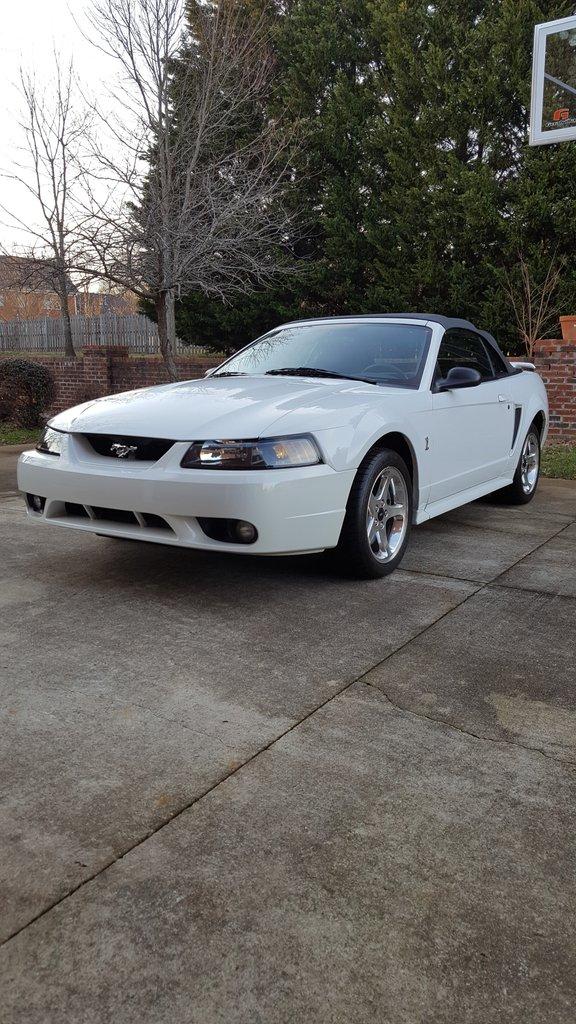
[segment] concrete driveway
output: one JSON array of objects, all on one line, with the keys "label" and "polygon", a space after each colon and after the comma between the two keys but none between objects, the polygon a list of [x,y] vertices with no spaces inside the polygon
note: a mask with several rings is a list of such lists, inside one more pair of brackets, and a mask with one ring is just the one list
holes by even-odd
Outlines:
[{"label": "concrete driveway", "polygon": [[231,559],[96,538],[30,525],[13,493],[15,453],[0,455],[0,621],[1,755],[0,866],[1,884],[0,1015],[5,1024],[281,1024],[503,1024],[573,1024],[576,993],[575,799],[576,795],[576,484],[544,480],[534,504],[521,510],[480,502],[418,528],[403,569],[384,581],[357,583],[331,576],[322,559],[270,560]]}]

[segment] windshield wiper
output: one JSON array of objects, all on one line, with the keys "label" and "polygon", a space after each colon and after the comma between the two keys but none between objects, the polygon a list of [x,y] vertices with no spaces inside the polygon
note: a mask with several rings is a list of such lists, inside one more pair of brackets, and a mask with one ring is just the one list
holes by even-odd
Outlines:
[{"label": "windshield wiper", "polygon": [[302,367],[287,367],[266,371],[267,375],[305,376],[327,378],[331,378],[358,381],[373,384],[379,384],[377,380],[370,378],[350,375],[313,367],[300,366]]},{"label": "windshield wiper", "polygon": [[246,376],[249,375],[243,372],[225,371],[226,372],[212,374],[212,377],[231,377]]}]

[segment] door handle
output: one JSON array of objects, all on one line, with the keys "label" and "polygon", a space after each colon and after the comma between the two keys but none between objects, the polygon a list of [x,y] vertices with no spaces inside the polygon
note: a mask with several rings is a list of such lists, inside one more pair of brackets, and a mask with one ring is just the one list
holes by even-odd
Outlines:
[{"label": "door handle", "polygon": [[499,394],[498,397],[498,401],[501,403],[505,403],[509,401],[509,399],[505,396],[501,394]]}]

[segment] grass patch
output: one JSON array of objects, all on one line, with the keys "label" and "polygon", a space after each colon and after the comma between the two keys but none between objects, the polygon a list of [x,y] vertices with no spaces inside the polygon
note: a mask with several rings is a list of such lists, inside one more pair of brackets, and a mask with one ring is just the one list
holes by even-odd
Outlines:
[{"label": "grass patch", "polygon": [[576,479],[576,447],[563,445],[551,445],[544,448],[542,452],[542,472],[544,476],[572,480]]},{"label": "grass patch", "polygon": [[30,443],[32,445],[38,440],[40,433],[40,429],[27,430],[9,422],[0,422],[0,446],[5,445],[17,445]]}]

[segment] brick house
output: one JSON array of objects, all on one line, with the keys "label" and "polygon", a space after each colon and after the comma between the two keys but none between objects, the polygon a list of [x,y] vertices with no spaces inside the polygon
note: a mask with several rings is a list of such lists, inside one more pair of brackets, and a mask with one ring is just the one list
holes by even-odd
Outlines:
[{"label": "brick house", "polygon": [[124,291],[117,293],[97,292],[78,290],[74,297],[76,314],[86,316],[100,316],[108,313],[119,316],[132,315],[139,313],[139,302],[137,296],[133,293]]},{"label": "brick house", "polygon": [[[46,317],[57,318],[61,316],[60,301],[55,289],[53,269],[48,262],[17,256],[0,256],[0,321],[31,320]],[[138,312],[138,299],[131,293],[110,293],[79,290],[69,278],[67,281],[69,315],[98,316],[108,313],[118,315],[130,315]]]},{"label": "brick house", "polygon": [[[7,321],[18,319],[35,319],[41,317],[60,317],[60,302],[55,289],[53,269],[48,262],[17,256],[0,256],[0,320]],[[77,289],[69,279],[68,284],[69,295],[68,304],[70,313],[75,314],[75,297]]]}]

